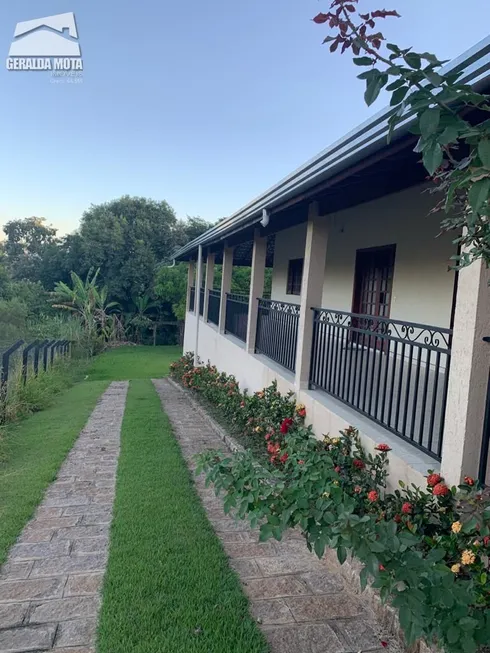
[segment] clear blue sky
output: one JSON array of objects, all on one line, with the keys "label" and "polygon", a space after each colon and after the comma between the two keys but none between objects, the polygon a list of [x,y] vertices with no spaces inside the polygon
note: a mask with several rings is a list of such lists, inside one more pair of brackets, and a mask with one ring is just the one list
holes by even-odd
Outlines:
[{"label": "clear blue sky", "polygon": [[[189,213],[213,220],[231,213],[381,107],[382,101],[369,110],[363,105],[363,89],[349,56],[331,55],[321,43],[326,31],[309,20],[330,3],[316,0],[246,0],[239,2],[220,0],[3,0],[0,9],[0,80],[1,87],[0,122],[2,153],[0,161],[0,225],[10,219],[33,215],[44,216],[64,234],[75,229],[85,207],[126,194],[166,199],[182,217]],[[459,0],[363,0],[363,8],[396,8],[404,17],[384,23],[384,34],[397,43],[435,52],[442,58],[453,58],[485,36],[489,29],[489,0],[471,0],[471,20],[461,12],[466,5]],[[8,72],[4,65],[16,22],[71,11],[75,11],[84,61],[83,84],[51,84],[49,72]]]}]

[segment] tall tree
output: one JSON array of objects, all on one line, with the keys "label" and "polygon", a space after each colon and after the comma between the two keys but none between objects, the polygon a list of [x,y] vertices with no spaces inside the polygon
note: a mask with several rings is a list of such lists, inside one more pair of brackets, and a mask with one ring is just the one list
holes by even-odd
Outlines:
[{"label": "tall tree", "polygon": [[39,279],[39,274],[46,248],[55,242],[57,230],[46,224],[45,218],[36,217],[9,221],[3,228],[6,238],[3,247],[7,259],[7,264],[13,279],[27,279],[35,281]]},{"label": "tall tree", "polygon": [[104,204],[94,205],[84,213],[81,221],[80,234],[85,265],[90,268],[100,268],[100,281],[109,288],[111,295],[126,306],[130,306],[131,298],[143,294],[151,288],[158,263],[169,260],[176,243],[175,233],[177,224],[177,219],[173,210],[165,201],[157,202],[147,198],[125,196]]}]

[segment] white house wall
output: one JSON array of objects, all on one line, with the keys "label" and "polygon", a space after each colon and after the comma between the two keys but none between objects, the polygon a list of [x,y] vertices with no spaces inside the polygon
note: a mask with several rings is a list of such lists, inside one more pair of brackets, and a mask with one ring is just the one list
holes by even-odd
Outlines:
[{"label": "white house wall", "polygon": [[[438,237],[441,215],[428,215],[434,204],[434,197],[420,187],[388,196],[326,217],[330,224],[328,240],[322,307],[351,311],[354,283],[356,251],[360,249],[396,244],[395,266],[390,318],[449,328],[453,296],[454,272],[447,272],[451,255],[456,251],[452,241],[454,235],[446,233]],[[301,224],[276,234],[272,289],[272,298],[299,304],[299,297],[286,294],[288,263],[290,259],[303,258],[306,234],[306,224]]]}]

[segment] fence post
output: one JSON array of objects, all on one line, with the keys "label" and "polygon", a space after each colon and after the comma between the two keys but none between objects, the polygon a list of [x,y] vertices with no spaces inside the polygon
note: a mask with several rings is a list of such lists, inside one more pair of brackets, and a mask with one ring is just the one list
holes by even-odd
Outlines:
[{"label": "fence post", "polygon": [[30,352],[33,348],[37,347],[39,341],[36,340],[24,348],[22,358],[22,379],[25,386],[27,379],[27,375],[28,357]]},{"label": "fence post", "polygon": [[52,342],[51,350],[51,354],[50,359],[51,366],[53,365],[56,351],[57,347],[58,348],[61,341],[56,340]]},{"label": "fence post", "polygon": [[6,395],[9,371],[9,363],[11,354],[24,344],[24,340],[19,340],[3,353],[2,358],[2,365],[0,377],[0,396]]},{"label": "fence post", "polygon": [[45,340],[43,341],[38,343],[38,344],[35,349],[34,354],[34,375],[38,377],[39,365],[39,358],[41,350],[44,348],[48,341],[49,340]]},{"label": "fence post", "polygon": [[48,366],[48,360],[49,348],[57,341],[53,340],[53,341],[48,340],[46,343],[43,353],[43,368],[46,373]]}]

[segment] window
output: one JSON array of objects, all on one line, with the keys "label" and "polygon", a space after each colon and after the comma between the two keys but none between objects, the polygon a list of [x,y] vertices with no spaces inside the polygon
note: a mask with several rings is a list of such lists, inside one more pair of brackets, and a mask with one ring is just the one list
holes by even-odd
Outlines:
[{"label": "window", "polygon": [[303,259],[295,259],[289,261],[288,271],[287,288],[287,294],[294,295],[300,295],[301,293],[302,278],[303,272]]}]

